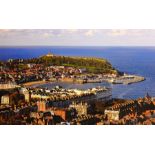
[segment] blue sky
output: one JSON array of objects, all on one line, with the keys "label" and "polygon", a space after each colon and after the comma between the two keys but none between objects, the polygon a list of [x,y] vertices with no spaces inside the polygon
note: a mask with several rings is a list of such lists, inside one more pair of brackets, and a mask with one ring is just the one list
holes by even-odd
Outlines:
[{"label": "blue sky", "polygon": [[8,46],[29,45],[37,45],[66,46],[154,46],[155,44],[155,29],[102,29],[0,29],[0,46],[5,46],[10,45]]}]

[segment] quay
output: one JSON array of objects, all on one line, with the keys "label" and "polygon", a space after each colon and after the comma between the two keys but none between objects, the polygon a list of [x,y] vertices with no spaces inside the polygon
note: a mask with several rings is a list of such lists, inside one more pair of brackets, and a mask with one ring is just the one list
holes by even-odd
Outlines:
[{"label": "quay", "polygon": [[108,79],[104,80],[106,81],[113,84],[124,84],[128,85],[129,84],[141,82],[147,79],[143,78],[145,77],[134,75],[125,75],[120,77]]},{"label": "quay", "polygon": [[141,82],[145,80],[146,80],[145,77],[140,76],[136,75],[132,75],[126,74],[121,76],[115,77],[98,77],[98,76],[95,78],[69,78],[59,79],[58,81],[64,82],[68,82],[80,84],[91,83],[99,83],[106,82],[114,84],[124,84],[128,85],[129,84]]}]

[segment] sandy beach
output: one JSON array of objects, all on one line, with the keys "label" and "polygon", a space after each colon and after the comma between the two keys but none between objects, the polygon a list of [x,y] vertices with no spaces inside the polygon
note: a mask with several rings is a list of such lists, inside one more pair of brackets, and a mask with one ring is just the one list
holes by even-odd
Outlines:
[{"label": "sandy beach", "polygon": [[49,83],[49,81],[34,81],[32,82],[27,82],[23,84],[25,87],[32,86],[38,84],[42,84]]},{"label": "sandy beach", "polygon": [[46,81],[37,81],[27,82],[23,84],[23,86],[28,87],[35,85],[46,84],[46,83],[55,82],[63,82],[72,83],[76,83],[74,82],[82,84],[82,82],[78,81],[73,81],[73,79],[71,78],[65,78],[63,79],[56,80]]}]

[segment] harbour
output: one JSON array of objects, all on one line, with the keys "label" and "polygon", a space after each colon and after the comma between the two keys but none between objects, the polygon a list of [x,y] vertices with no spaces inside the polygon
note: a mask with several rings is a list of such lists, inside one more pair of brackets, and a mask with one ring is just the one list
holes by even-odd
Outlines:
[{"label": "harbour", "polygon": [[[155,61],[154,59],[155,55],[155,48],[153,47],[68,47],[45,46],[41,46],[43,47],[10,47],[0,48],[0,54],[1,59],[6,60],[10,58],[30,58],[37,57],[41,55],[46,54],[51,50],[56,54],[60,55],[71,56],[87,56],[105,58],[109,60],[113,65],[116,68],[128,74],[141,76],[145,77],[145,81],[140,82],[129,85],[120,84],[116,85],[112,84],[104,83],[106,87],[107,86],[112,87],[113,91],[112,90],[113,97],[132,98],[142,97],[143,96],[148,92],[153,96],[155,95],[154,86],[155,88],[155,69],[154,71],[155,65],[154,67]],[[11,55],[11,51],[15,53],[14,55]],[[92,85],[97,85],[99,84],[95,83]],[[103,83],[100,84],[103,85]]]}]

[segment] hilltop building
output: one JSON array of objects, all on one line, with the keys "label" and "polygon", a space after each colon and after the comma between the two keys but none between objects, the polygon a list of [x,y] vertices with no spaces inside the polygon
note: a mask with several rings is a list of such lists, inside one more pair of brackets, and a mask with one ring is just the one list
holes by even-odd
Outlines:
[{"label": "hilltop building", "polygon": [[48,57],[53,57],[55,55],[51,52],[50,52],[44,56]]},{"label": "hilltop building", "polygon": [[40,56],[40,58],[43,57],[54,57],[55,56],[50,50],[47,54]]}]

